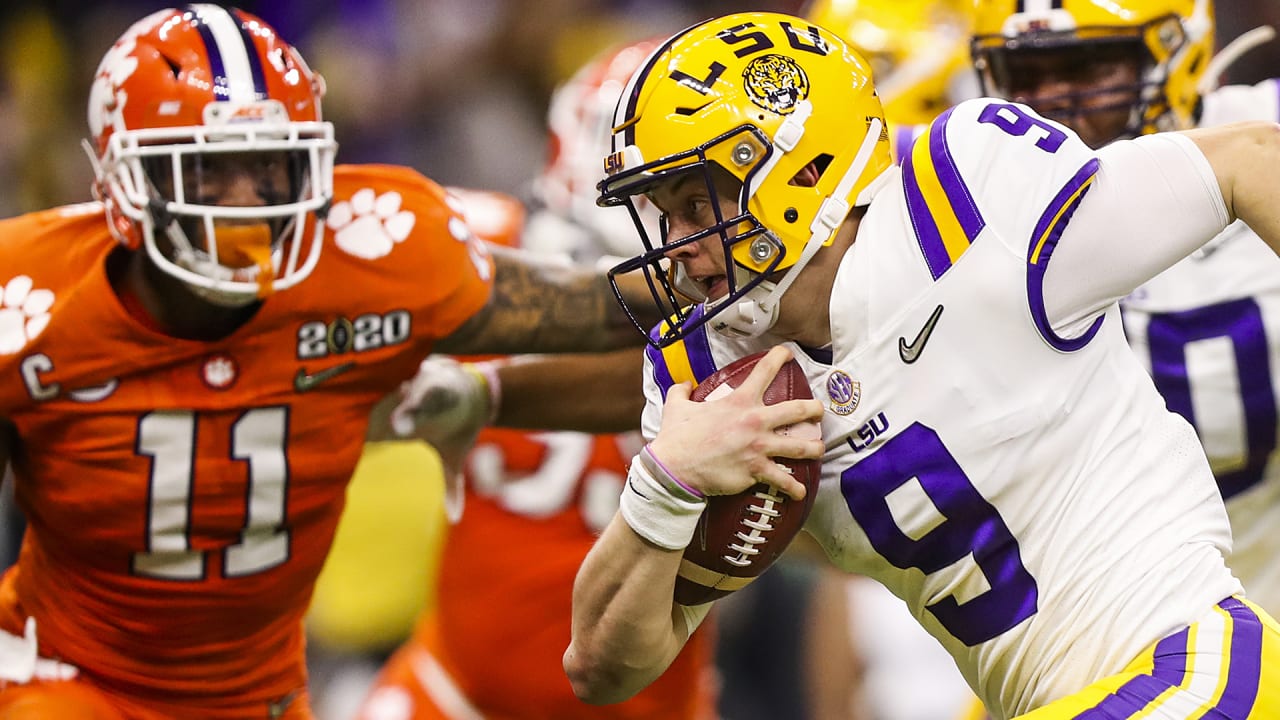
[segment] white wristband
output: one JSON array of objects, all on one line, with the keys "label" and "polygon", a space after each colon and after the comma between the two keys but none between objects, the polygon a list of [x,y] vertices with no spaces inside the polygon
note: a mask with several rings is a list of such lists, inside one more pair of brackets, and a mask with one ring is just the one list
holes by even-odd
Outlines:
[{"label": "white wristband", "polygon": [[683,484],[666,470],[646,445],[632,461],[620,501],[620,511],[624,519],[635,532],[648,541],[667,550],[685,549],[692,540],[706,501],[697,491]]}]

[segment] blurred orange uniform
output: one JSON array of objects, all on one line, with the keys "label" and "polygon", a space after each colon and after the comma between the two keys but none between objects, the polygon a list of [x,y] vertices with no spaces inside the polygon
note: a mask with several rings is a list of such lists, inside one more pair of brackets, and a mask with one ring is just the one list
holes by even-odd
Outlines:
[{"label": "blurred orange uniform", "polygon": [[467,461],[466,506],[461,521],[450,528],[441,560],[436,610],[421,617],[413,636],[386,664],[359,717],[363,720],[458,720],[471,718],[536,720],[708,720],[715,717],[710,625],[705,623],[662,677],[626,703],[604,707],[585,705],[574,696],[560,662],[569,641],[572,581],[583,558],[615,510],[629,460],[642,444],[638,434],[612,436],[562,432],[534,433],[489,428],[483,431]]},{"label": "blurred orange uniform", "polygon": [[[665,674],[630,701],[605,707],[589,706],[575,697],[562,668],[561,657],[569,643],[573,581],[583,559],[616,510],[629,461],[644,443],[639,433],[599,435],[571,432],[530,432],[486,427],[480,434],[465,464],[465,510],[459,522],[450,526],[440,562],[436,605],[419,619],[413,635],[385,664],[357,718],[366,720],[711,720],[716,717],[712,622],[704,623]],[[509,246],[520,246],[526,213],[518,201],[503,194],[450,188],[464,202],[468,224],[486,241]]]},{"label": "blurred orange uniform", "polygon": [[[17,501],[29,523],[18,563],[0,581],[0,628],[20,635],[26,616],[37,618],[41,655],[77,665],[80,696],[106,698],[76,711],[75,717],[119,717],[109,706],[135,718],[308,718],[302,618],[343,508],[346,485],[361,452],[371,408],[415,371],[432,346],[483,307],[490,293],[493,264],[442,188],[410,169],[387,166],[338,166],[320,257],[309,281],[269,297],[246,324],[217,342],[184,341],[155,332],[136,299],[118,297],[109,283],[119,248],[97,203],[61,208],[0,221],[0,417],[15,424],[20,440],[13,450]],[[39,708],[39,696],[69,703],[66,683],[35,683],[0,690],[0,716],[16,707]],[[67,717],[66,710],[51,710],[38,717]]]}]

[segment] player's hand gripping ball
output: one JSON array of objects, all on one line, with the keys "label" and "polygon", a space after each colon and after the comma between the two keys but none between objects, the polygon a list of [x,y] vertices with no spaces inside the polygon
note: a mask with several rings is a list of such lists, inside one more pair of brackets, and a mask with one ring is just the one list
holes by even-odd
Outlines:
[{"label": "player's hand gripping ball", "polygon": [[[816,497],[821,471],[821,459],[803,460],[777,458],[807,490],[803,501],[794,501],[774,488],[762,483],[736,495],[709,496],[693,539],[684,552],[675,587],[675,602],[684,605],[697,605],[720,598],[746,586],[775,562],[803,526]],[[759,353],[739,359],[702,381],[690,395],[693,401],[714,401],[741,384],[764,353]],[[766,406],[793,399],[813,398],[805,373],[797,361],[792,359],[784,365],[764,392],[763,399]],[[786,426],[778,431],[815,439],[821,437],[821,427],[816,421]]]}]

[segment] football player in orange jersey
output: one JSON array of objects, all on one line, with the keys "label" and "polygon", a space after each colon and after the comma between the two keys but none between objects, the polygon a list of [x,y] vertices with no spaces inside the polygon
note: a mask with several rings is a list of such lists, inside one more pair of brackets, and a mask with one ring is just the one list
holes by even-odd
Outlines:
[{"label": "football player in orange jersey", "polygon": [[7,718],[309,718],[301,621],[344,503],[344,490],[365,438],[372,409],[433,350],[472,353],[602,349],[633,342],[605,279],[590,271],[531,264],[514,252],[491,253],[472,235],[454,198],[410,168],[389,166],[334,166],[334,128],[320,117],[323,83],[296,51],[258,18],[234,9],[198,4],[154,13],[129,28],[106,54],[94,79],[88,106],[97,203],[56,208],[0,222],[0,466],[12,464],[17,502],[29,522],[18,562],[0,583],[0,715]]},{"label": "football player in orange jersey", "polygon": [[[465,495],[465,512],[453,502],[459,520],[449,528],[436,581],[436,603],[419,618],[414,634],[386,663],[357,717],[363,720],[442,720],[483,717],[528,720],[709,720],[715,716],[711,634],[698,632],[670,670],[652,687],[617,707],[601,708],[582,703],[573,693],[559,661],[570,634],[571,590],[576,570],[617,505],[628,459],[640,445],[638,431],[615,435],[484,429],[463,465],[466,483],[452,488]],[[513,198],[461,192],[470,225],[483,237],[519,244],[542,255],[586,262],[635,253],[634,231],[625,217],[594,206],[599,160],[607,151],[611,115],[622,85],[657,42],[647,41],[608,51],[581,69],[554,94],[548,117],[552,140],[549,163],[533,186],[539,206],[528,214]],[[643,406],[638,381],[632,394],[582,388],[580,398],[607,397],[612,410],[635,423]],[[445,357],[433,357],[420,377],[443,381],[449,373],[460,373],[459,383],[468,382],[467,369]],[[641,352],[630,352],[635,379],[641,377]],[[486,369],[490,384],[496,381],[496,364],[469,366]]]}]

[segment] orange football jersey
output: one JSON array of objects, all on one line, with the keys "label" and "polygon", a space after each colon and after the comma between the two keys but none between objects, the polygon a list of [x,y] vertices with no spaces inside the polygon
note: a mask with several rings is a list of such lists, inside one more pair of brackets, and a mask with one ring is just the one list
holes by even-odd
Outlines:
[{"label": "orange football jersey", "polygon": [[406,167],[338,166],[334,202],[326,217],[325,247],[311,276],[299,285],[267,298],[253,318],[222,341],[196,342],[155,334],[126,311],[107,281],[106,260],[117,248],[97,203],[62,208],[0,221],[0,416],[15,423],[21,440],[13,458],[17,501],[29,523],[18,563],[0,582],[0,628],[19,634],[25,617],[37,617],[41,653],[79,666],[82,678],[142,717],[260,718],[304,689],[303,618],[343,506],[345,487],[359,457],[371,407],[411,375],[432,346],[479,310],[489,298],[493,264],[442,188]]},{"label": "orange football jersey", "polygon": [[[420,618],[413,637],[385,665],[359,716],[363,720],[442,720],[479,715],[490,720],[709,720],[715,717],[711,622],[705,622],[664,675],[628,702],[604,707],[589,706],[575,698],[560,661],[570,639],[572,586],[579,566],[617,508],[629,461],[644,443],[639,434],[599,435],[565,432],[529,432],[486,427],[466,459],[464,511],[460,521],[449,528],[439,567],[436,608]],[[469,225],[488,242],[517,247],[525,213],[517,200],[496,193],[450,188],[463,202]]]}]

